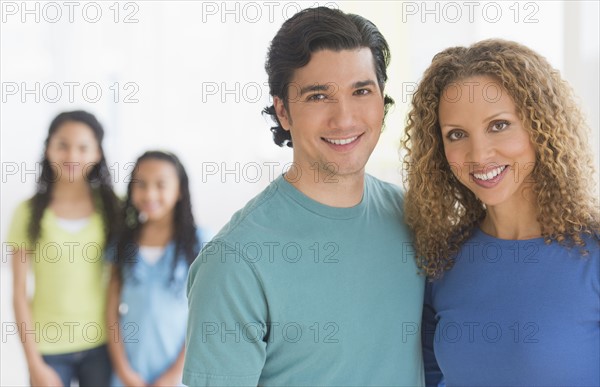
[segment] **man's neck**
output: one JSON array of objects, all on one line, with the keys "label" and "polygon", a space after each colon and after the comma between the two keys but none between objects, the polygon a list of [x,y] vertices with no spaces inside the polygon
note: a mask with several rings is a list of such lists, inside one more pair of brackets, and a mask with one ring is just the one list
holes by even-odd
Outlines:
[{"label": "man's neck", "polygon": [[305,195],[319,203],[333,207],[346,208],[352,207],[358,205],[361,201],[363,196],[365,175],[364,170],[360,173],[342,176],[328,173],[326,178],[321,178],[315,179],[313,174],[304,173],[299,176],[292,173],[285,173],[284,178],[297,189]]}]

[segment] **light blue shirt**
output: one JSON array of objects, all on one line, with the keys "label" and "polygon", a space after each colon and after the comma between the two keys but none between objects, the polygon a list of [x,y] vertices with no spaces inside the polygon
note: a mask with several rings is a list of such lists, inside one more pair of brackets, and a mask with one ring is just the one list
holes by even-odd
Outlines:
[{"label": "light blue shirt", "polygon": [[[188,270],[186,260],[179,260],[171,279],[175,248],[174,242],[169,242],[162,256],[157,262],[150,264],[138,254],[135,258],[135,262],[124,275],[119,310],[120,318],[121,336],[130,366],[146,381],[151,383],[172,366],[184,347],[188,310],[186,291],[185,287]],[[123,385],[115,374],[113,380],[114,387]]]},{"label": "light blue shirt", "polygon": [[313,201],[280,177],[233,216],[231,220],[204,249],[191,267],[188,283],[190,312],[183,383],[194,386],[219,385],[303,386],[335,385],[422,386],[424,381],[419,329],[421,319],[424,279],[418,274],[408,230],[402,220],[403,198],[398,188],[366,175],[363,199],[357,206],[350,208],[334,208]]}]

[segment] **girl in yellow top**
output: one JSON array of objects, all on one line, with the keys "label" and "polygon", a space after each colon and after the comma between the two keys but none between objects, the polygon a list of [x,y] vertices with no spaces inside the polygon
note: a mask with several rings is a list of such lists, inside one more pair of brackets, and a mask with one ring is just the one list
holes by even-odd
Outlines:
[{"label": "girl in yellow top", "polygon": [[[109,383],[111,371],[106,345],[109,334],[104,318],[106,281],[103,254],[105,243],[112,235],[117,227],[119,203],[112,189],[111,179],[101,144],[104,133],[102,126],[93,115],[84,111],[60,113],[50,125],[42,160],[42,170],[34,196],[20,205],[15,212],[7,241],[14,247],[13,268],[14,305],[15,315],[29,370],[31,385],[36,386],[69,386],[72,380],[78,380],[80,386],[105,385]],[[26,275],[28,268],[32,269],[35,281],[35,289],[32,300],[28,299]]]}]

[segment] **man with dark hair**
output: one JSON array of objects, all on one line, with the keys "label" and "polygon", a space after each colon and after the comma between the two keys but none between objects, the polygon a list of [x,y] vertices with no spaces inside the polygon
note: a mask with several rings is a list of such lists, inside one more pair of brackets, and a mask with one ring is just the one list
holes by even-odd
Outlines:
[{"label": "man with dark hair", "polygon": [[365,174],[365,165],[379,138],[387,108],[393,101],[384,94],[389,53],[385,39],[371,22],[359,16],[321,7],[302,11],[286,21],[271,43],[266,65],[273,105],[265,110],[278,123],[273,129],[275,143],[292,147],[294,166],[241,209],[204,249],[191,268],[188,281],[189,314],[186,358],[183,382],[189,385],[336,385],[391,385],[418,386],[424,383],[419,331],[424,283],[411,254],[409,233],[402,220],[402,195],[398,188]]}]

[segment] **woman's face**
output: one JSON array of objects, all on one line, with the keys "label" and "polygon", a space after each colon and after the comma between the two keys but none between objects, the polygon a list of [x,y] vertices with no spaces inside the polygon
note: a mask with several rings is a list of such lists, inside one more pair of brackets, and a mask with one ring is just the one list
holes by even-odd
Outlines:
[{"label": "woman's face", "polygon": [[524,189],[532,184],[530,176],[536,161],[535,151],[530,139],[519,118],[513,100],[495,79],[485,76],[476,76],[450,84],[443,92],[438,112],[442,138],[446,157],[457,179],[489,207],[518,203],[525,200],[523,193]]},{"label": "woman's face", "polygon": [[81,122],[75,121],[67,121],[62,124],[53,134],[50,138],[46,152],[46,156],[56,176],[56,179],[65,182],[76,182],[86,178],[95,165],[101,160],[101,152],[96,138],[91,128],[87,125]]},{"label": "woman's face", "polygon": [[180,196],[180,183],[176,168],[173,164],[165,160],[153,159],[147,159],[140,162],[134,172],[131,191],[131,200],[133,205],[139,212],[144,214],[148,221],[158,221],[170,218],[174,214],[174,209]]}]

